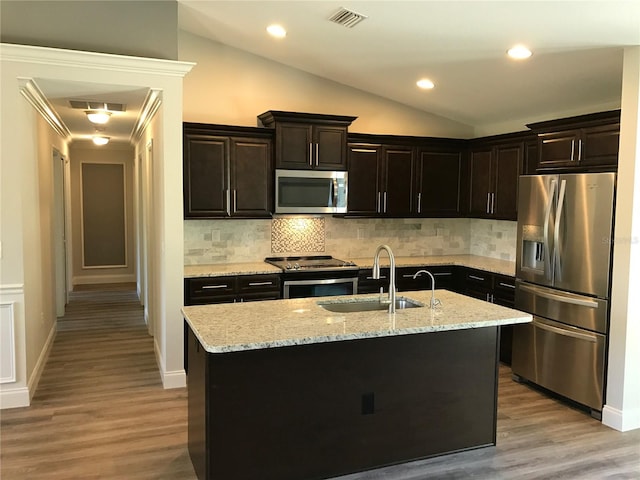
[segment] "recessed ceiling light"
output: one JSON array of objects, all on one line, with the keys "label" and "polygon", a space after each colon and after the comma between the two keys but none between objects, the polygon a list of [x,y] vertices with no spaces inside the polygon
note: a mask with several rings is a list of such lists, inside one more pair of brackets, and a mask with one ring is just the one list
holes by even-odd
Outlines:
[{"label": "recessed ceiling light", "polygon": [[435,84],[430,80],[425,78],[417,81],[416,84],[419,88],[424,89],[430,89],[434,88]]},{"label": "recessed ceiling light", "polygon": [[276,38],[284,38],[287,34],[286,30],[280,25],[276,24],[272,24],[267,27],[267,32],[272,36]]},{"label": "recessed ceiling light", "polygon": [[508,56],[515,59],[519,60],[526,59],[532,56],[532,52],[528,48],[523,45],[515,45],[507,51]]}]

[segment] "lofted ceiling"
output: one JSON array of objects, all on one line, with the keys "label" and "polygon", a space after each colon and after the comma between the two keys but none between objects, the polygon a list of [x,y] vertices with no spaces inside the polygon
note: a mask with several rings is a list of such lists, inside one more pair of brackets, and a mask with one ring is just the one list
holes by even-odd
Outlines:
[{"label": "lofted ceiling", "polygon": [[[498,1],[230,1],[178,0],[179,27],[183,30],[406,105],[476,127],[520,119],[531,121],[549,119],[550,115],[570,115],[620,107],[623,47],[640,45],[640,1],[524,1],[520,0]],[[366,15],[366,19],[351,29],[327,20],[341,7]],[[517,43],[527,44],[534,52],[529,60],[515,61],[506,58],[506,50]],[[284,39],[273,39],[264,30],[271,23],[280,23],[288,32]],[[437,85],[431,91],[419,90],[415,84],[420,77],[428,77]]]}]

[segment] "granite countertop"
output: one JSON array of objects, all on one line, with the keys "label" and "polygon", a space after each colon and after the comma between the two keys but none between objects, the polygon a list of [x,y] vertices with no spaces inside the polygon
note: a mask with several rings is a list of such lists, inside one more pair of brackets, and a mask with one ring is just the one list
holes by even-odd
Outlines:
[{"label": "granite countertop", "polygon": [[[463,254],[461,255],[423,256],[413,256],[409,257],[401,256],[395,256],[396,267],[420,266],[435,265],[454,265],[474,268],[485,271],[510,276],[515,276],[515,262],[487,257]],[[349,259],[362,268],[371,268],[373,265],[373,256],[368,257]],[[380,258],[381,266],[389,266],[388,258],[384,252]]]},{"label": "granite countertop", "polygon": [[[474,255],[444,255],[437,256],[395,257],[397,267],[414,266],[445,265],[455,265],[468,267],[509,276],[515,276],[515,262]],[[282,273],[281,269],[264,262],[250,262],[246,263],[213,264],[203,265],[188,265],[184,267],[184,278],[190,278],[252,274]],[[369,268],[373,266],[373,254],[369,257],[357,258],[340,258],[346,261],[351,261],[361,268]],[[384,253],[381,257],[382,266],[388,265],[388,259]]]},{"label": "granite countertop", "polygon": [[265,262],[249,262],[245,263],[212,264],[190,265],[184,266],[184,278],[192,278],[218,276],[230,276],[246,274],[265,274],[282,273],[281,269]]},{"label": "granite countertop", "polygon": [[[316,302],[353,302],[365,298],[377,298],[378,294],[334,297],[320,297],[183,307],[182,314],[207,352],[220,353],[368,338],[496,326],[530,322],[533,318],[529,314],[444,290],[436,290],[436,298],[440,299],[441,305],[432,310],[427,307],[397,310],[395,314],[390,314],[386,311],[374,311],[343,313],[333,313],[319,306]],[[398,298],[407,297],[428,306],[432,291],[411,291],[398,294]]]}]

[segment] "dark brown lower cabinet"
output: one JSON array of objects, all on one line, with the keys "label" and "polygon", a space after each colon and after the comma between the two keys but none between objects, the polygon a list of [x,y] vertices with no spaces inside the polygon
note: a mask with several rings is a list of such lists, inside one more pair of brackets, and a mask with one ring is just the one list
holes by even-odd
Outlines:
[{"label": "dark brown lower cabinet", "polygon": [[244,479],[279,480],[320,479],[462,450],[496,445],[498,328],[494,327],[366,339],[225,353],[207,353],[187,325],[189,452],[199,479]]}]

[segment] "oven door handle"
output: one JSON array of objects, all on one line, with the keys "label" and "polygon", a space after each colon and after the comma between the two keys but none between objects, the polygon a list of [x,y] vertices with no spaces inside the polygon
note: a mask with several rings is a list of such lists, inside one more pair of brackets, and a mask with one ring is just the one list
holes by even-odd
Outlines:
[{"label": "oven door handle", "polygon": [[323,285],[345,283],[352,283],[358,278],[356,277],[352,278],[339,278],[335,279],[309,280],[293,280],[285,281],[284,284],[285,286],[292,285]]}]

